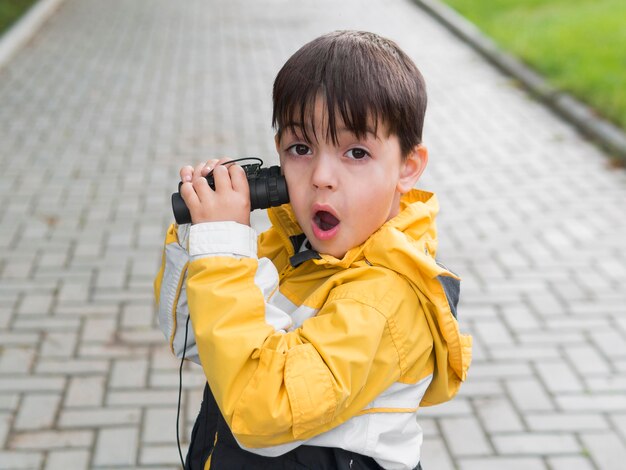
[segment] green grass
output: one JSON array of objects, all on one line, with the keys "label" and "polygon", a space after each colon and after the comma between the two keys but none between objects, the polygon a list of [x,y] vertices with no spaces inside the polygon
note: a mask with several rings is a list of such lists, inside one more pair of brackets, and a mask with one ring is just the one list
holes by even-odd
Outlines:
[{"label": "green grass", "polygon": [[622,0],[443,0],[476,25],[502,47],[520,58],[540,73],[553,85],[574,95],[601,114],[626,130],[626,1]]},{"label": "green grass", "polygon": [[35,0],[0,0],[0,36],[4,33],[34,2],[35,4]]}]

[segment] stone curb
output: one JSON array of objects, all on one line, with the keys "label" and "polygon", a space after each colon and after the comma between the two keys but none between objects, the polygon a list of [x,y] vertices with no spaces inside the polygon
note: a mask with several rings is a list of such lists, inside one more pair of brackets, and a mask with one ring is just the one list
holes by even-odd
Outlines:
[{"label": "stone curb", "polygon": [[61,5],[66,0],[38,0],[29,10],[0,37],[0,69],[6,65],[17,51],[22,47],[36,34],[39,29],[45,22]]},{"label": "stone curb", "polygon": [[561,116],[577,127],[580,131],[595,141],[609,152],[609,156],[619,160],[622,164],[626,164],[626,135],[620,128],[601,118],[591,109],[568,94],[557,89],[550,85],[539,75],[512,56],[502,51],[492,40],[487,37],[472,23],[463,17],[451,8],[437,0],[413,0],[416,4],[456,35],[462,39],[502,71],[518,80],[535,96]]}]

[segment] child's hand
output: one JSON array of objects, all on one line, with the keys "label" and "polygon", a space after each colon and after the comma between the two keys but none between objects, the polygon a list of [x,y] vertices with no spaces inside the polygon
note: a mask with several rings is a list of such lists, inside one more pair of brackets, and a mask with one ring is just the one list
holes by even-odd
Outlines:
[{"label": "child's hand", "polygon": [[[180,173],[182,184],[180,193],[189,209],[193,224],[216,221],[233,221],[250,226],[250,204],[249,187],[245,172],[239,165],[235,164],[225,166],[221,164],[230,159],[221,159],[219,160],[210,160],[205,164],[201,164],[195,167],[187,166],[181,168]],[[212,169],[215,189],[211,189],[205,177]]]}]

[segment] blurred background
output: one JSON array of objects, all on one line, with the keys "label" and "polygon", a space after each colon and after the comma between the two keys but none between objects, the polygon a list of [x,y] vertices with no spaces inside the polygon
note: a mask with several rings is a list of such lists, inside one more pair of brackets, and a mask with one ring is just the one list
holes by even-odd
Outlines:
[{"label": "blurred background", "polygon": [[483,2],[472,0],[445,0],[445,2],[474,23],[505,50],[509,51],[539,72],[553,85],[559,89],[570,93],[586,103],[599,115],[606,117],[622,128],[626,128],[626,30],[623,26],[626,18],[626,4],[618,0],[585,0],[574,2],[562,0],[494,0]]},{"label": "blurred background", "polygon": [[[542,75],[551,84],[576,96],[598,116],[624,128],[625,7],[618,1],[451,1],[374,0],[370,1],[206,0],[41,0],[37,2],[0,1],[0,153],[0,469],[178,469],[175,426],[179,370],[155,321],[151,284],[160,260],[163,235],[172,218],[169,199],[178,182],[178,167],[217,156],[263,156],[267,165],[276,163],[271,121],[271,87],[274,76],[287,58],[307,41],[334,29],[365,29],[393,38],[412,57],[425,76],[430,96],[424,138],[430,152],[429,166],[418,187],[437,192],[441,206],[439,259],[462,277],[460,328],[474,336],[474,362],[458,397],[448,404],[420,410],[425,435],[422,464],[425,470],[622,469],[626,451],[626,176],[618,155],[607,152],[525,90],[517,78],[503,74],[431,14],[424,4],[457,11],[497,44]],[[184,367],[181,430],[183,453],[200,404],[203,380],[200,368],[190,363]],[[254,225],[261,230],[268,223],[263,213],[254,214]]]}]

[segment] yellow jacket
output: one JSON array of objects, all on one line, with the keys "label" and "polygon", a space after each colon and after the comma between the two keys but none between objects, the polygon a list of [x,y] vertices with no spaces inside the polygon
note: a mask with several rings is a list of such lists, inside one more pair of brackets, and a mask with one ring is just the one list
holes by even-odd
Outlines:
[{"label": "yellow jacket", "polygon": [[[263,455],[279,455],[301,444],[337,447],[372,456],[384,468],[412,468],[418,463],[422,433],[415,416],[419,406],[439,404],[453,397],[466,376],[471,356],[471,338],[460,334],[454,313],[459,279],[435,261],[436,241],[435,216],[439,208],[435,195],[415,190],[402,197],[400,213],[342,259],[305,252],[296,264],[294,256],[302,236],[289,205],[267,211],[273,226],[258,238],[251,228],[228,222],[171,227],[166,238],[164,262],[155,283],[161,326],[178,356],[186,346],[192,356],[197,353],[220,410],[240,445]],[[186,313],[190,311],[193,332],[184,346],[180,341]]]}]

